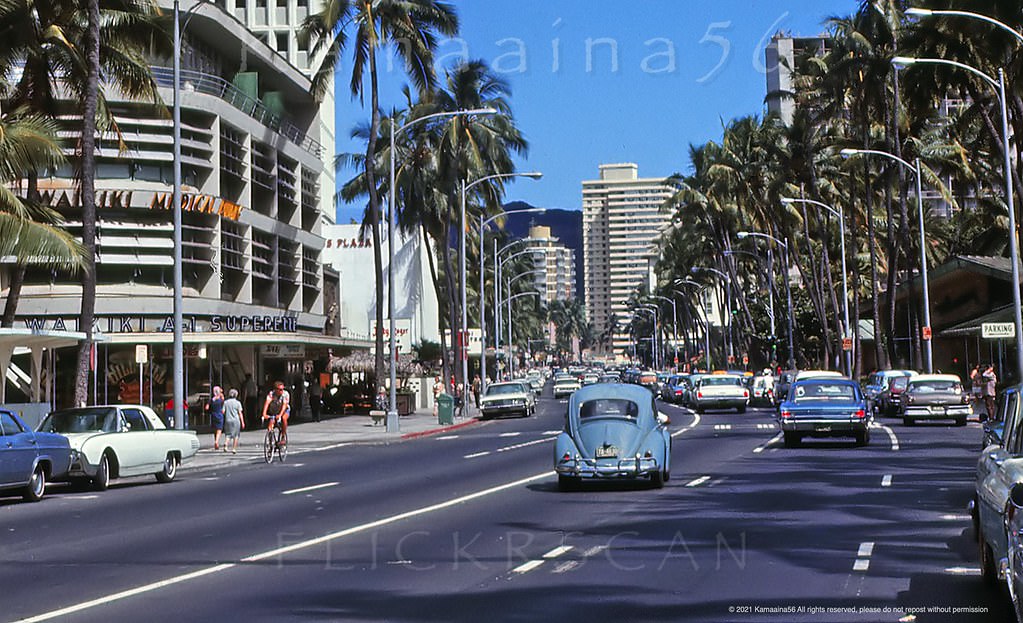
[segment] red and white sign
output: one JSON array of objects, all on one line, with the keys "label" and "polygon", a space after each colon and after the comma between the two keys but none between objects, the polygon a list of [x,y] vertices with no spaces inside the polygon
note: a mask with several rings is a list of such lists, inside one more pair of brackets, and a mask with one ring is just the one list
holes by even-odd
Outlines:
[{"label": "red and white sign", "polygon": [[[406,353],[411,352],[412,348],[411,337],[411,319],[405,318],[397,318],[395,321],[395,339],[397,350],[401,353]],[[389,352],[390,328],[390,321],[385,318],[383,324],[382,332],[384,340],[384,346],[385,352]],[[376,336],[377,330],[376,323],[374,319],[371,324],[371,335]]]}]

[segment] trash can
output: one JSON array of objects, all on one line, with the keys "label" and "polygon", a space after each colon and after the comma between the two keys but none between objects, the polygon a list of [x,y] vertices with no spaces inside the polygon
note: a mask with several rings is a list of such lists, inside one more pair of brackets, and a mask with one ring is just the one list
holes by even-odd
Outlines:
[{"label": "trash can", "polygon": [[441,425],[454,425],[454,411],[455,401],[454,397],[445,393],[441,393],[436,400],[437,404],[438,422]]}]

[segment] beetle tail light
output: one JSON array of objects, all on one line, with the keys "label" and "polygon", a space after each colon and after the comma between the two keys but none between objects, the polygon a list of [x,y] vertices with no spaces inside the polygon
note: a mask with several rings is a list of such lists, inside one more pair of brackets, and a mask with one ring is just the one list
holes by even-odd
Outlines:
[{"label": "beetle tail light", "polygon": [[561,458],[562,462],[567,462],[571,460],[571,457],[570,453],[566,452]]},{"label": "beetle tail light", "polygon": [[744,397],[747,398],[749,397],[749,392],[748,390],[744,390]]}]

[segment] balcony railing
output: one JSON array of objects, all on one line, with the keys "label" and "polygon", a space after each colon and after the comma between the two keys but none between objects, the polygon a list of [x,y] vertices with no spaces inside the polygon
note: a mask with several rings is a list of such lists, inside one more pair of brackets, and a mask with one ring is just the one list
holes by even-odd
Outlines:
[{"label": "balcony railing", "polygon": [[[194,91],[218,97],[312,154],[322,157],[322,145],[310,137],[286,118],[271,111],[260,101],[245,93],[229,82],[218,76],[190,70],[181,70],[181,89],[185,91]],[[151,70],[156,84],[173,89],[174,80],[172,68],[153,66]]]}]

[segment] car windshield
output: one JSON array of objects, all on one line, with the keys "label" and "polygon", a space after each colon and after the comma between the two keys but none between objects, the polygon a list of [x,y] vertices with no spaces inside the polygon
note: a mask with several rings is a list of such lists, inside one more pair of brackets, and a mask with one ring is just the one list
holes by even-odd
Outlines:
[{"label": "car windshield", "polygon": [[948,380],[930,380],[926,381],[913,382],[909,386],[908,391],[912,393],[928,393],[945,392],[958,394],[962,392],[962,388],[959,382]]},{"label": "car windshield", "polygon": [[498,385],[492,385],[487,388],[486,395],[490,396],[491,395],[518,394],[523,392],[521,385],[517,384],[502,384]]},{"label": "car windshield", "polygon": [[819,401],[823,400],[841,402],[850,402],[855,401],[856,397],[854,387],[850,384],[841,384],[822,382],[814,383],[803,383],[796,385],[793,391],[795,402]]},{"label": "car windshield", "polygon": [[706,377],[701,380],[701,386],[705,387],[712,386],[737,386],[741,384],[739,378],[724,376],[710,377]]},{"label": "car windshield", "polygon": [[579,381],[572,377],[563,377],[556,379],[555,384],[575,384]]},{"label": "car windshield", "polygon": [[88,408],[54,412],[48,415],[40,427],[40,432],[45,432],[66,434],[92,432],[116,432],[117,414],[114,408]]},{"label": "car windshield", "polygon": [[639,415],[639,407],[635,402],[624,399],[598,399],[585,402],[580,406],[580,419],[603,417],[626,417],[634,420]]},{"label": "car windshield", "polygon": [[908,386],[909,377],[896,377],[892,378],[889,382],[889,388],[897,390],[903,390]]}]

